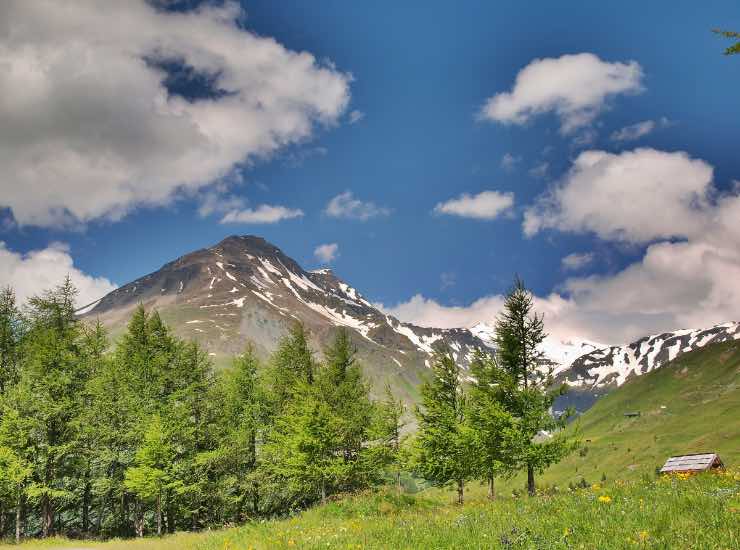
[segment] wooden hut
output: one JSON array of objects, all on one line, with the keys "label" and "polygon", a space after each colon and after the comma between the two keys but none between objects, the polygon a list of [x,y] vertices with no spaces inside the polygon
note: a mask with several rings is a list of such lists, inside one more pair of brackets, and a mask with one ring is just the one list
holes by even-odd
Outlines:
[{"label": "wooden hut", "polygon": [[660,471],[662,474],[679,473],[696,473],[718,469],[724,470],[724,465],[718,454],[714,453],[701,453],[670,457]]}]

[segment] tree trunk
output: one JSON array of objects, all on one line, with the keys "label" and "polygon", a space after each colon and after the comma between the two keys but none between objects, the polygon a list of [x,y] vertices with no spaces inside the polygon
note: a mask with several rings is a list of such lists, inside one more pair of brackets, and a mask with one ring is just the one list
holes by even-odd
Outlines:
[{"label": "tree trunk", "polygon": [[396,474],[396,482],[397,494],[400,495],[402,494],[403,486],[402,488],[401,477],[401,472],[399,469]]},{"label": "tree trunk", "polygon": [[491,500],[495,500],[496,495],[495,492],[495,479],[493,474],[490,474],[489,480],[488,493],[488,499]]},{"label": "tree trunk", "polygon": [[82,510],[82,530],[85,535],[87,535],[89,531],[89,520],[90,498],[91,489],[88,475],[86,475],[83,497]]},{"label": "tree trunk", "polygon": [[259,484],[255,482],[254,487],[252,494],[252,503],[253,513],[256,517],[259,513]]},{"label": "tree trunk", "polygon": [[20,493],[17,499],[15,521],[15,539],[16,543],[19,543],[21,538],[21,529],[23,509],[23,497]]},{"label": "tree trunk", "polygon": [[322,504],[326,504],[327,497],[326,494],[326,483],[324,479],[322,479],[321,482],[321,500]]},{"label": "tree trunk", "polygon": [[143,507],[139,499],[137,499],[134,506],[134,525],[136,536],[143,539],[144,529],[144,520]]},{"label": "tree trunk", "polygon": [[5,510],[0,506],[0,537],[2,537],[5,531],[5,528],[6,514]]},{"label": "tree trunk", "polygon": [[51,502],[48,496],[44,495],[42,498],[41,506],[42,514],[42,538],[48,537],[51,533],[53,528],[54,518],[53,510]]},{"label": "tree trunk", "polygon": [[460,479],[457,482],[457,503],[461,506],[464,502],[464,480]]},{"label": "tree trunk", "polygon": [[157,535],[161,537],[162,533],[162,520],[161,497],[161,491],[157,494],[156,505],[156,509],[157,531]]},{"label": "tree trunk", "polygon": [[535,496],[536,492],[535,482],[534,477],[534,469],[532,465],[528,463],[527,467],[528,489],[529,496]]}]

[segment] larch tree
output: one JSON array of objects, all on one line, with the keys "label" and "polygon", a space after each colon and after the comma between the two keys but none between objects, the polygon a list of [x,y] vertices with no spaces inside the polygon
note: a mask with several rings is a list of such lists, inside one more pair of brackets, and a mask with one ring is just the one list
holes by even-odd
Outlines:
[{"label": "larch tree", "polygon": [[458,504],[464,503],[464,483],[473,478],[475,471],[474,443],[473,434],[466,421],[467,405],[460,379],[460,370],[453,358],[449,349],[436,351],[432,367],[432,379],[421,386],[422,403],[416,410],[419,425],[419,430],[415,440],[414,466],[417,474],[437,485],[443,486],[453,483],[457,486]]},{"label": "larch tree", "polygon": [[471,386],[469,400],[468,421],[472,429],[475,443],[475,452],[477,476],[488,481],[488,499],[495,499],[495,477],[512,474],[516,467],[519,440],[513,415],[506,410],[502,402],[502,389],[500,383],[500,371],[494,356],[478,352],[471,363],[470,368],[473,379]]},{"label": "larch tree", "polygon": [[563,431],[570,411],[555,418],[550,412],[555,399],[567,389],[564,385],[553,389],[552,370],[540,346],[547,335],[544,329],[544,318],[534,312],[533,296],[526,288],[522,280],[517,278],[512,288],[506,296],[503,310],[496,319],[496,356],[499,369],[493,370],[497,378],[499,400],[506,411],[515,418],[519,453],[518,460],[527,471],[527,487],[529,495],[534,495],[536,491],[534,474],[557,462],[574,449],[577,441],[566,436]]}]

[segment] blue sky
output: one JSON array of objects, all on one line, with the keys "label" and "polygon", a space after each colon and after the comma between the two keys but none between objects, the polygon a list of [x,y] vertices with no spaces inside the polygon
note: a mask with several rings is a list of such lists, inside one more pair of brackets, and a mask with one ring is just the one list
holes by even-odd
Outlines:
[{"label": "blue sky", "polygon": [[[6,222],[0,236],[6,248],[7,277],[13,284],[30,252],[53,247],[82,274],[124,284],[187,252],[210,245],[231,234],[260,234],[310,269],[324,264],[313,255],[317,245],[337,244],[333,269],[371,299],[412,321],[449,326],[469,323],[477,316],[490,317],[516,272],[521,275],[565,333],[618,341],[642,332],[740,318],[740,288],[731,287],[739,244],[728,221],[716,226],[708,220],[730,220],[740,171],[738,150],[740,59],[720,55],[727,44],[709,31],[714,27],[740,29],[740,8],[733,1],[616,2],[305,2],[243,1],[240,14],[233,6],[223,21],[202,28],[204,33],[224,25],[234,34],[253,32],[264,45],[271,37],[288,52],[308,52],[343,91],[324,91],[315,70],[295,83],[318,88],[321,99],[300,95],[309,131],[293,129],[255,156],[246,144],[240,163],[225,154],[217,168],[229,173],[217,181],[190,182],[188,191],[170,186],[150,201],[146,185],[138,191],[60,221],[53,216],[65,199],[51,201],[44,212],[44,189],[54,189],[62,196],[75,185],[73,176],[38,179],[33,196],[23,196],[26,170],[37,157],[12,162],[12,176],[0,184]],[[569,132],[563,129],[569,116],[552,107],[522,107],[520,120],[479,116],[488,99],[512,92],[518,73],[538,60],[578,54],[591,54],[604,66],[636,64],[640,72],[620,92],[608,93],[586,105],[588,121]],[[610,221],[601,222],[604,205],[579,193],[573,164],[585,150],[599,151],[616,171],[638,147],[666,154],[630,158],[641,175],[664,162],[667,168],[655,177],[684,173],[681,154],[714,169],[704,182],[701,169],[662,210],[660,197],[653,197],[654,216],[666,222],[629,218],[632,208],[622,206]],[[72,135],[107,143],[105,155],[118,146],[132,148],[127,136],[159,131],[154,122],[142,130],[127,128],[128,110],[150,100],[145,85],[116,88],[118,78],[103,70],[109,50],[91,53],[92,77],[101,90],[70,86],[79,68],[59,63],[60,75],[48,76],[49,89],[63,85],[70,125],[81,118]],[[677,247],[683,242],[728,259],[710,280],[698,270],[666,283],[649,266],[648,246],[664,246],[678,271],[691,263]],[[433,212],[439,203],[488,191],[513,198],[513,205],[488,219]],[[10,156],[17,135],[27,129],[31,146],[44,127],[28,111],[44,112],[43,95],[37,105],[12,104],[17,118],[0,142]],[[10,3],[0,28],[0,43],[14,43],[25,17],[30,23],[55,16],[53,3],[44,11]],[[275,223],[220,223],[227,211],[255,209],[264,204],[304,213]],[[525,236],[522,217],[557,187],[574,191],[539,216],[539,230]],[[349,191],[368,219],[333,217],[325,212],[331,199]],[[68,16],[90,25],[115,25],[116,15],[82,7]],[[645,188],[630,189],[635,175],[602,182],[626,190],[617,201],[639,204]],[[34,47],[80,39],[61,28],[55,35],[24,38]],[[162,25],[170,14],[142,5],[132,17]],[[639,138],[619,141],[614,132],[646,121],[651,130]],[[211,46],[190,43],[173,29],[172,48],[187,55]],[[0,90],[20,83],[18,75],[0,71]],[[150,174],[154,187],[167,164],[164,151]],[[234,65],[259,52],[252,46],[234,54]],[[562,258],[578,253],[582,266],[569,270]],[[682,213],[702,211],[692,231]],[[554,63],[544,80],[556,83],[561,64]],[[675,286],[674,291],[652,304],[656,290]],[[565,82],[551,94],[579,94]],[[101,171],[95,175],[94,190],[109,185]],[[209,199],[219,207],[207,216],[199,212]],[[588,207],[563,202],[583,195]],[[194,29],[204,16],[189,11]],[[236,119],[232,132],[251,131]],[[187,83],[176,91],[193,92],[198,86]],[[622,305],[625,286],[635,295]],[[69,162],[51,152],[48,162]],[[710,243],[704,236],[708,231],[720,235]],[[121,190],[134,185],[122,176]],[[113,44],[109,55],[124,55]],[[81,155],[96,155],[80,145]],[[150,45],[142,32],[142,49]]]}]

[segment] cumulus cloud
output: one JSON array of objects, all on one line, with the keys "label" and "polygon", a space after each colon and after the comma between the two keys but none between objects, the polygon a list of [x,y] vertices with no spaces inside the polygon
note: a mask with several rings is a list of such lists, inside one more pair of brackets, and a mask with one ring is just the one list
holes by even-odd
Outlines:
[{"label": "cumulus cloud", "polygon": [[642,121],[622,128],[613,132],[610,137],[612,141],[618,142],[635,141],[651,133],[658,128],[666,128],[674,125],[674,122],[665,117],[662,117],[656,121],[652,120]]},{"label": "cumulus cloud", "polygon": [[594,150],[581,152],[564,178],[526,210],[523,225],[525,234],[531,236],[544,229],[549,228],[572,232],[591,232],[604,239],[638,243],[645,243],[659,238],[688,237],[704,231],[707,220],[707,203],[710,195],[713,170],[710,165],[683,152],[665,152],[652,149],[638,149],[617,154]]},{"label": "cumulus cloud", "polygon": [[314,255],[317,259],[323,263],[327,264],[332,262],[338,257],[339,253],[339,248],[337,243],[325,243],[327,244],[322,244],[316,247],[314,251]]},{"label": "cumulus cloud", "polygon": [[76,306],[81,307],[99,299],[117,287],[107,278],[90,276],[75,266],[68,247],[62,243],[53,243],[44,249],[30,251],[24,254],[10,250],[5,243],[0,241],[0,280],[3,286],[8,285],[14,289],[19,303],[23,303],[29,298],[62,283],[67,274],[79,291]]},{"label": "cumulus cloud", "polygon": [[331,199],[323,212],[328,216],[336,218],[353,219],[362,221],[366,221],[372,218],[382,216],[386,216],[390,214],[390,209],[379,206],[372,202],[356,199],[351,191],[345,191]]},{"label": "cumulus cloud", "polygon": [[461,217],[485,220],[491,220],[510,210],[514,203],[514,194],[510,192],[503,193],[496,191],[484,191],[474,195],[464,193],[458,197],[436,205],[434,209],[434,213],[453,215]]},{"label": "cumulus cloud", "polygon": [[579,270],[591,264],[594,259],[594,253],[572,253],[562,258],[561,263],[564,269],[569,270]]},{"label": "cumulus cloud", "polygon": [[230,211],[225,214],[220,223],[225,224],[230,223],[253,224],[272,224],[284,220],[302,217],[304,214],[302,210],[298,209],[291,209],[283,206],[279,206],[263,204],[254,209],[250,208]]},{"label": "cumulus cloud", "polygon": [[611,140],[616,141],[634,141],[650,133],[655,129],[656,125],[653,120],[648,120],[640,122],[622,128],[616,131],[611,134]]},{"label": "cumulus cloud", "polygon": [[517,73],[515,84],[510,91],[496,94],[487,100],[480,114],[481,118],[506,124],[526,124],[532,117],[552,111],[559,117],[561,124],[561,133],[565,135],[590,124],[605,107],[609,98],[620,94],[641,92],[643,71],[636,61],[609,63],[590,53],[581,53],[553,58],[535,59]]},{"label": "cumulus cloud", "polygon": [[[330,125],[338,121],[348,105],[350,76],[304,52],[291,51],[269,37],[261,37],[238,26],[235,21],[244,15],[236,3],[228,2],[222,7],[207,6],[191,12],[172,13],[159,10],[144,0],[107,3],[85,0],[63,5],[52,1],[11,0],[0,3],[0,162],[4,169],[0,206],[9,207],[19,225],[53,226],[84,223],[97,218],[118,219],[138,204],[167,204],[179,190],[196,190],[228,174],[236,166],[267,157],[285,145],[304,141],[312,135],[316,124]],[[211,84],[202,97],[186,98],[167,91],[168,67],[176,64]]]}]

